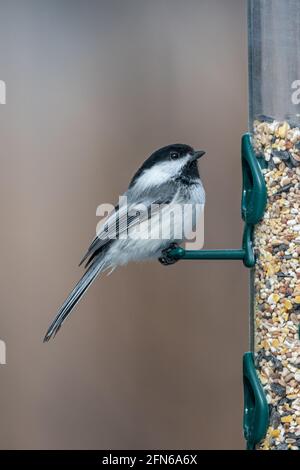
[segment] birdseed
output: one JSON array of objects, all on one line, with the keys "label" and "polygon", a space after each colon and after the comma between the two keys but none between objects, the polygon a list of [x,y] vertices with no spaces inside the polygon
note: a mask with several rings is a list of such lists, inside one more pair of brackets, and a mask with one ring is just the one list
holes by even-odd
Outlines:
[{"label": "birdseed", "polygon": [[262,115],[253,125],[253,143],[256,154],[262,163],[264,177],[266,182],[268,197],[267,207],[263,219],[256,227],[254,237],[255,252],[257,256],[254,280],[254,304],[255,358],[257,370],[271,410],[269,428],[265,439],[256,448],[263,450],[300,450],[300,348],[299,335],[300,313],[300,145],[300,128]]}]

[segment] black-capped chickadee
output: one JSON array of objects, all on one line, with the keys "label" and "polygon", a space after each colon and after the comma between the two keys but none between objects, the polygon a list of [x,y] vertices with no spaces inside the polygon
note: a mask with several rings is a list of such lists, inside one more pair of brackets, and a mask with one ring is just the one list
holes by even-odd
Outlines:
[{"label": "black-capped chickadee", "polygon": [[[169,256],[171,249],[186,240],[186,230],[194,229],[197,216],[196,206],[205,205],[205,193],[198,171],[197,160],[204,155],[205,151],[194,151],[192,147],[182,144],[174,144],[162,148],[156,151],[147,159],[136,173],[131,181],[128,189],[121,198],[121,202],[109,216],[94,239],[80,264],[87,260],[86,271],[64,303],[47,331],[44,341],[47,341],[56,334],[67,317],[99,273],[126,264],[131,261],[138,261],[150,259],[158,259],[162,264],[166,265],[174,263],[174,259]],[[174,209],[179,207],[193,210],[185,210],[179,214]]]}]

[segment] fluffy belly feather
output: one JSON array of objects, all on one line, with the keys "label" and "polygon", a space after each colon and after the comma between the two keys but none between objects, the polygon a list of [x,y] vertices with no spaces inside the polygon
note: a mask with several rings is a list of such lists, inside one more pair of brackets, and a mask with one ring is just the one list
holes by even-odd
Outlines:
[{"label": "fluffy belly feather", "polygon": [[106,259],[109,266],[126,265],[129,261],[136,261],[148,259],[158,258],[163,250],[169,246],[171,242],[181,243],[185,241],[195,229],[197,221],[204,206],[205,200],[205,193],[202,184],[194,184],[181,190],[178,195],[171,204],[161,206],[150,218],[131,227],[122,239],[118,238],[112,242],[106,254]]}]

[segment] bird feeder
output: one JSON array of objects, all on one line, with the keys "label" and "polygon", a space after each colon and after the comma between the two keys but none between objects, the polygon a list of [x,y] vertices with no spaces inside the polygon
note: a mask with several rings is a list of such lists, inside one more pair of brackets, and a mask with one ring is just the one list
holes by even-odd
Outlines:
[{"label": "bird feeder", "polygon": [[300,450],[300,346],[299,335],[300,313],[300,57],[300,0],[248,0],[249,50],[249,132],[242,139],[242,169],[243,183],[241,211],[245,226],[241,249],[207,250],[185,250],[179,247],[173,250],[172,255],[175,259],[190,260],[241,260],[250,271],[250,352],[246,353],[243,360],[244,394],[244,432],[248,449],[279,450]]},{"label": "bird feeder", "polygon": [[265,395],[255,397],[247,379],[247,359],[244,363],[246,403],[251,411],[251,419],[245,414],[245,430],[249,448],[269,450],[298,450],[300,446],[300,352],[299,331],[300,309],[300,108],[299,92],[300,66],[300,2],[296,0],[249,0],[249,76],[250,130],[253,136],[253,148],[263,172],[268,197],[266,209],[262,219],[256,226],[254,232],[254,247],[256,262],[251,275],[251,345],[257,373]]}]

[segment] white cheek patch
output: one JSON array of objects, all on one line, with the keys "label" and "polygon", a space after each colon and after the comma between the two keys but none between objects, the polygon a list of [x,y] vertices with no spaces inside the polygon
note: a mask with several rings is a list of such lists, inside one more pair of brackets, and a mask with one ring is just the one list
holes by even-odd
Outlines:
[{"label": "white cheek patch", "polygon": [[172,178],[179,174],[183,167],[191,157],[189,153],[187,156],[178,160],[172,160],[154,165],[153,167],[144,171],[140,176],[134,185],[140,190],[144,190],[148,189],[152,187],[158,186],[166,182],[167,180]]}]

